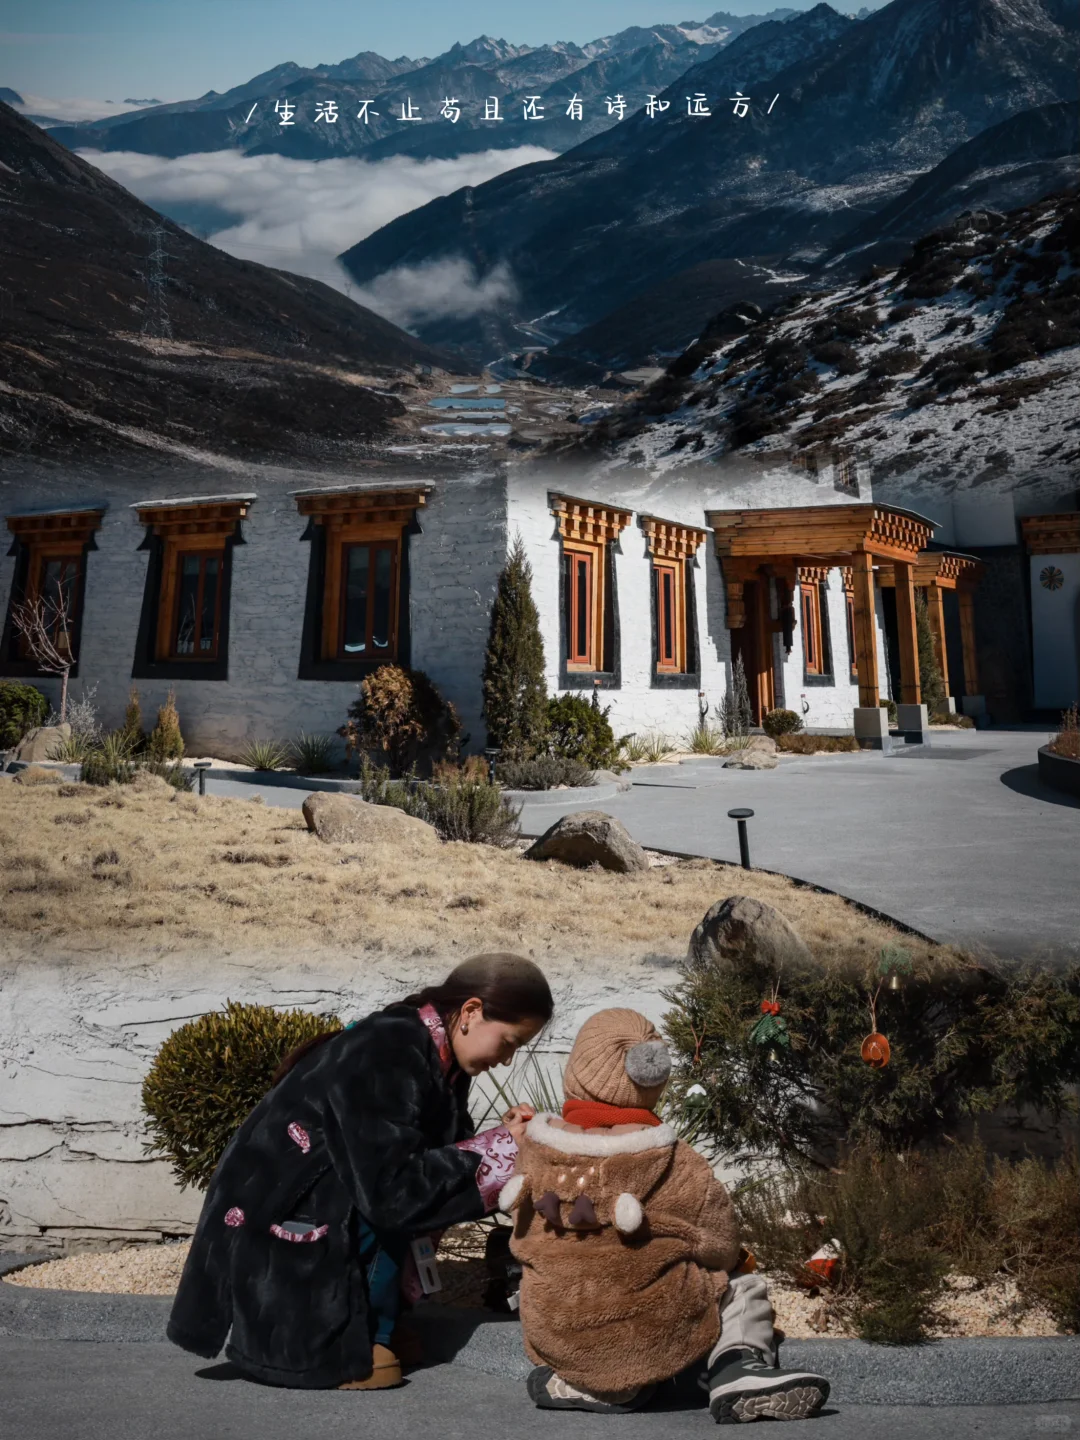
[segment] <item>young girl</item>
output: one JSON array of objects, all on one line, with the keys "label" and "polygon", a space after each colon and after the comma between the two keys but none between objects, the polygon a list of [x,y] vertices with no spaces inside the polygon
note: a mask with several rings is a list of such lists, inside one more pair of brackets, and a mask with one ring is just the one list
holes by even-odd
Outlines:
[{"label": "young girl", "polygon": [[466,1106],[471,1078],[509,1060],[551,1019],[552,994],[539,967],[518,956],[491,953],[464,961],[443,981],[338,1032],[321,1036],[286,1059],[276,1083],[229,1142],[211,1182],[166,1331],[173,1342],[207,1359],[217,1356],[232,1326],[226,1357],[249,1376],[273,1384],[303,1388],[383,1388],[401,1381],[401,1367],[390,1346],[402,1268],[412,1239],[494,1211],[530,1111],[511,1110],[500,1128],[475,1137]]}]

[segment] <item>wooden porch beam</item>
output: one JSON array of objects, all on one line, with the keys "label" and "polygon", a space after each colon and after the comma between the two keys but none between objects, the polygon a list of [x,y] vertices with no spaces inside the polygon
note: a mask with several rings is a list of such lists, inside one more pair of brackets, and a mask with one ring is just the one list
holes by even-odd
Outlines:
[{"label": "wooden porch beam", "polygon": [[895,560],[894,565],[897,619],[899,635],[899,654],[901,681],[901,700],[902,704],[921,705],[921,689],[919,668],[914,579],[914,564]]},{"label": "wooden porch beam", "polygon": [[934,646],[935,656],[944,682],[946,696],[952,695],[949,674],[942,583],[934,582],[927,587],[927,602],[930,625]]},{"label": "wooden porch beam", "polygon": [[957,591],[959,606],[965,694],[969,696],[980,694],[976,648],[974,614],[974,596],[971,590],[961,586]]},{"label": "wooden porch beam", "polygon": [[873,556],[864,550],[851,556],[857,670],[860,707],[876,707],[879,703],[879,683],[873,564]]}]

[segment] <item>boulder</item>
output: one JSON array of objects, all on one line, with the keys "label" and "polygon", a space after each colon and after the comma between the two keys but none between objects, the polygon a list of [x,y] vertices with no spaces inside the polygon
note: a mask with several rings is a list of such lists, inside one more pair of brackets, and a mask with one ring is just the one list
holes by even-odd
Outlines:
[{"label": "boulder", "polygon": [[777,768],[778,764],[777,754],[758,748],[749,748],[734,752],[732,757],[725,761],[723,768],[731,768],[745,770],[764,770]]},{"label": "boulder", "polygon": [[778,753],[778,747],[775,739],[765,734],[751,734],[748,738],[747,750],[774,754]]},{"label": "boulder", "polygon": [[630,873],[650,869],[646,854],[620,822],[603,812],[583,811],[564,816],[548,829],[524,854],[525,858],[539,860],[554,859],[566,864],[582,867],[598,864],[605,869],[620,873]]},{"label": "boulder", "polygon": [[357,843],[405,842],[430,846],[439,843],[434,827],[393,807],[368,803],[357,797],[331,792],[314,792],[303,801],[302,812],[309,829],[323,842],[344,844]]},{"label": "boulder", "polygon": [[782,964],[786,969],[808,967],[812,962],[810,951],[796,931],[774,907],[749,897],[734,895],[712,906],[692,933],[687,956],[690,968],[719,967],[723,969],[741,969],[748,964],[778,970]]},{"label": "boulder", "polygon": [[52,750],[71,737],[71,726],[66,722],[54,727],[36,727],[27,732],[15,750],[13,759],[32,763],[53,759]]}]

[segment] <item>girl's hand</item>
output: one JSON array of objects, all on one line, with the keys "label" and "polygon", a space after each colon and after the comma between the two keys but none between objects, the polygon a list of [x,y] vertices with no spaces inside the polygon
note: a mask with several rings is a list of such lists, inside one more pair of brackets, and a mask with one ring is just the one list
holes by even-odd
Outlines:
[{"label": "girl's hand", "polygon": [[527,1104],[515,1105],[502,1116],[502,1122],[510,1132],[519,1147],[523,1139],[526,1126],[536,1113],[533,1107]]}]

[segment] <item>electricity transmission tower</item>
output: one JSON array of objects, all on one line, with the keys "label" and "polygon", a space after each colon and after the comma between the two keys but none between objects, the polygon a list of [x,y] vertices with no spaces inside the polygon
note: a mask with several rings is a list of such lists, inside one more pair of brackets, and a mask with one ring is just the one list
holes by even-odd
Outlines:
[{"label": "electricity transmission tower", "polygon": [[172,328],[167,304],[165,264],[168,254],[164,247],[164,231],[162,226],[156,224],[149,233],[152,244],[149,257],[149,269],[146,274],[147,300],[142,329],[143,334],[159,338],[172,338]]}]

